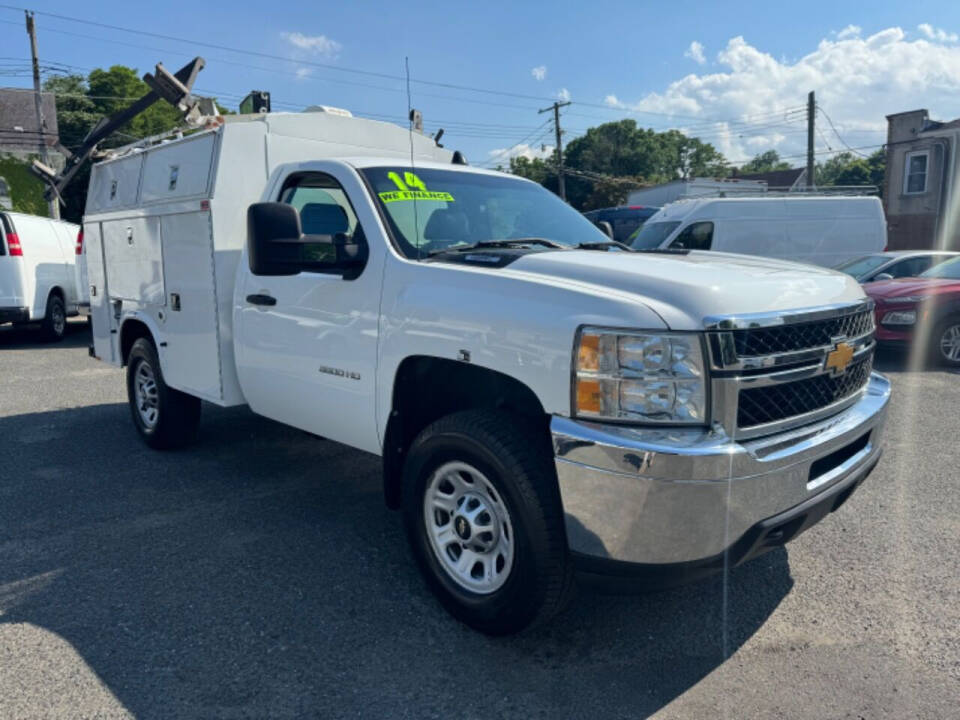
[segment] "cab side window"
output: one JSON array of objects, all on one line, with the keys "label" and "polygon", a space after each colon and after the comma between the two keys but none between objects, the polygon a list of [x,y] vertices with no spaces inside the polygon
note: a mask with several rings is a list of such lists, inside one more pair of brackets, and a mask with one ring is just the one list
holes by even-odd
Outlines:
[{"label": "cab side window", "polygon": [[299,211],[303,233],[314,235],[330,235],[345,234],[352,237],[357,233],[359,225],[356,215],[344,190],[333,177],[320,173],[307,173],[289,178],[281,193],[280,201],[291,205]]},{"label": "cab side window", "polygon": [[931,259],[928,255],[924,257],[916,257],[907,259],[895,264],[887,272],[895,278],[908,277],[915,277],[930,268],[931,264]]},{"label": "cab side window", "polygon": [[707,250],[711,249],[714,226],[712,222],[695,222],[683,229],[670,245],[671,248],[694,250]]}]

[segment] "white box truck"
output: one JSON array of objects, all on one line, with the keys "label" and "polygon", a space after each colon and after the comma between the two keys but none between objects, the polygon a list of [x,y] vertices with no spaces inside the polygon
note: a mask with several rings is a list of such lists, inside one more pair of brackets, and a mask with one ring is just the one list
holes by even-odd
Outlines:
[{"label": "white box truck", "polygon": [[170,449],[193,439],[204,400],[222,406],[248,404],[253,412],[383,457],[385,502],[402,510],[412,550],[431,589],[454,615],[483,632],[507,634],[548,618],[564,605],[577,570],[585,575],[635,575],[657,583],[686,580],[741,563],[796,536],[842,504],[878,463],[890,385],[872,370],[874,315],[857,282],[844,274],[805,266],[707,253],[634,253],[611,242],[589,221],[539,185],[505,174],[475,169],[422,135],[385,123],[325,113],[230,116],[219,127],[102,162],[93,169],[84,225],[96,357],[125,369],[131,418],[148,446]]},{"label": "white box truck", "polygon": [[854,258],[884,251],[887,246],[886,222],[881,202],[878,197],[822,196],[781,197],[703,198],[679,201],[666,206],[648,220],[631,244],[636,249],[668,248],[736,253],[836,267]]}]

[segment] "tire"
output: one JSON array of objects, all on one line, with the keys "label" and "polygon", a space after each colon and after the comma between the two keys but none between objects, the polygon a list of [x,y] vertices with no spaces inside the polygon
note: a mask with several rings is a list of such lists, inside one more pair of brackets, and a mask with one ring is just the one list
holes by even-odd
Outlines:
[{"label": "tire", "polygon": [[153,449],[171,449],[184,446],[196,438],[201,415],[201,404],[198,398],[168,387],[164,381],[158,355],[152,342],[146,338],[140,338],[135,341],[128,356],[126,376],[129,406],[134,424],[145,443]]},{"label": "tire", "polygon": [[942,320],[936,324],[931,335],[930,357],[933,362],[940,365],[955,368],[960,368],[960,315],[953,315]]},{"label": "tire", "polygon": [[41,326],[41,331],[45,340],[49,342],[57,342],[63,339],[66,331],[66,311],[64,301],[59,295],[53,293],[48,297],[44,317]]},{"label": "tire", "polygon": [[415,557],[427,583],[442,605],[455,617],[480,632],[504,636],[547,621],[566,606],[573,592],[573,573],[568,554],[562,508],[549,443],[526,422],[508,413],[479,409],[450,415],[425,428],[412,444],[404,466],[403,507],[406,531]]}]

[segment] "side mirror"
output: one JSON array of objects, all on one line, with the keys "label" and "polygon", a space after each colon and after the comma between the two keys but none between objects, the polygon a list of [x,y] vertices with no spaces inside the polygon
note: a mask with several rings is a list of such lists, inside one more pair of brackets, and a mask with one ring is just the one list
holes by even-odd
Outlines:
[{"label": "side mirror", "polygon": [[358,276],[366,260],[366,247],[343,233],[332,235],[303,235],[299,213],[293,206],[284,203],[268,202],[252,204],[248,209],[248,255],[250,271],[256,276],[280,276],[295,275],[303,271],[324,272],[341,272],[346,280]]},{"label": "side mirror", "polygon": [[873,277],[873,281],[878,281],[889,280],[894,279],[893,275],[886,273],[880,273]]},{"label": "side mirror", "polygon": [[612,225],[609,221],[601,220],[595,224],[607,235],[610,240],[614,240],[614,233]]}]

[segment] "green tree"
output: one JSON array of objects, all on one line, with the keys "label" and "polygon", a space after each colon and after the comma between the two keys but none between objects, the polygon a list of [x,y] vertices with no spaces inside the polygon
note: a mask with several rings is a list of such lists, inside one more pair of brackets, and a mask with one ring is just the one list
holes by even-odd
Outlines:
[{"label": "green tree", "polygon": [[882,189],[886,163],[886,154],[882,148],[867,157],[857,156],[850,152],[842,152],[817,165],[816,172],[816,184],[822,186],[843,186],[874,185]]},{"label": "green tree", "polygon": [[740,172],[748,174],[759,173],[790,169],[791,165],[787,162],[781,160],[777,150],[772,149],[765,152],[758,154],[751,160],[741,166]]},{"label": "green tree", "polygon": [[631,186],[670,181],[683,177],[727,175],[726,161],[722,154],[711,145],[674,130],[663,132],[640,128],[632,118],[608,123],[588,129],[586,133],[570,142],[565,152],[565,165],[572,169],[606,176],[612,180],[592,180],[576,175],[566,181],[568,198],[573,206],[579,209],[617,204],[625,199]]}]

